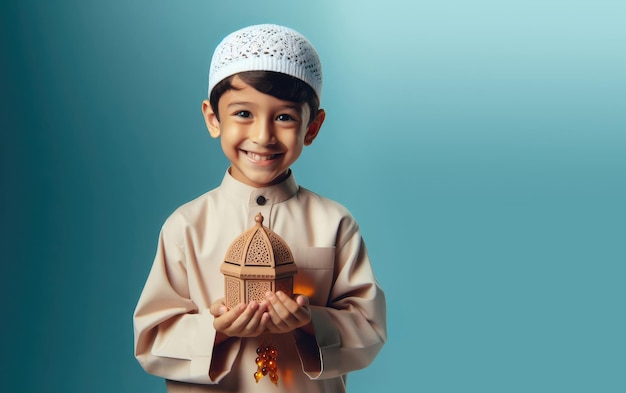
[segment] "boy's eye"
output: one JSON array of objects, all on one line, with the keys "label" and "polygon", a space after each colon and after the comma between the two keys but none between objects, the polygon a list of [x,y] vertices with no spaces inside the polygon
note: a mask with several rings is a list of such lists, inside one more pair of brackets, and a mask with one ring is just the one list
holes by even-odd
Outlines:
[{"label": "boy's eye", "polygon": [[235,116],[245,118],[249,118],[251,115],[249,111],[240,111],[236,113],[235,112]]},{"label": "boy's eye", "polygon": [[282,115],[278,115],[276,119],[279,121],[291,121],[295,120],[291,115],[285,114],[280,114]]}]

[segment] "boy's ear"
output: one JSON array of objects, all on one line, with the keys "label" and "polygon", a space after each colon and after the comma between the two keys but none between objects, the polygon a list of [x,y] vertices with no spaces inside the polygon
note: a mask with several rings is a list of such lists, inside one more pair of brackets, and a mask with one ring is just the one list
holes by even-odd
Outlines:
[{"label": "boy's ear", "polygon": [[306,133],[304,141],[304,145],[307,146],[311,145],[318,134],[323,123],[325,119],[325,111],[322,109],[320,109],[317,114],[314,120],[310,124]]},{"label": "boy's ear", "polygon": [[220,123],[216,115],[211,106],[209,100],[203,100],[202,105],[202,111],[205,122],[210,135],[214,138],[218,138],[220,135]]}]

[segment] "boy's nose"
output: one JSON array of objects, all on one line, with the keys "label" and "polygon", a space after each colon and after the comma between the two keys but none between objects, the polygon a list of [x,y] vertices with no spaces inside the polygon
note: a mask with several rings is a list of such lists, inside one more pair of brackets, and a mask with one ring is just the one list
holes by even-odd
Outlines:
[{"label": "boy's nose", "polygon": [[252,141],[260,145],[268,145],[275,144],[276,142],[273,126],[268,122],[259,122],[254,129],[251,136]]}]

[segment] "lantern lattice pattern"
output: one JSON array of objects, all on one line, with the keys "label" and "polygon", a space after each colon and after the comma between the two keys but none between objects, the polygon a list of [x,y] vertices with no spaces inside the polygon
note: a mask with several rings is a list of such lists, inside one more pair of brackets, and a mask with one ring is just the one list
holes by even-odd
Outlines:
[{"label": "lantern lattice pattern", "polygon": [[280,290],[289,296],[293,296],[293,276],[297,271],[292,252],[285,241],[273,231],[263,225],[263,217],[260,212],[255,218],[256,224],[247,230],[233,241],[227,251],[220,271],[225,275],[225,302],[227,307],[232,308],[241,303],[247,303],[253,300],[259,302],[265,298],[265,293],[269,291],[275,292]]}]

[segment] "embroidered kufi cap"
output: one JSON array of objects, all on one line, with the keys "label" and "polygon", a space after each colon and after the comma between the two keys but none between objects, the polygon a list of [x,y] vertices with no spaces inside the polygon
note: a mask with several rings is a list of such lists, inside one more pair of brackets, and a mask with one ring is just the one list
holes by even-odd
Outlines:
[{"label": "embroidered kufi cap", "polygon": [[214,52],[210,66],[208,96],[217,83],[228,77],[241,72],[250,71],[271,71],[283,73],[300,79],[312,87],[319,99],[321,99],[322,79],[322,72],[321,63],[317,52],[308,39],[298,32],[288,27],[272,24],[261,24],[243,28],[228,35],[220,42]]}]

